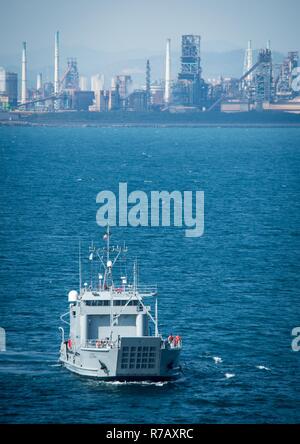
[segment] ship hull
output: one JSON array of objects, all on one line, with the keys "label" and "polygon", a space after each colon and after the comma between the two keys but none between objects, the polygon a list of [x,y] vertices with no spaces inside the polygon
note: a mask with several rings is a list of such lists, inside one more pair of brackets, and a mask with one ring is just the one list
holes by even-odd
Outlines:
[{"label": "ship hull", "polygon": [[176,379],[180,376],[181,372],[179,360],[181,349],[162,346],[160,338],[152,337],[145,337],[143,338],[136,337],[132,338],[122,338],[119,347],[115,348],[102,349],[90,348],[75,348],[70,351],[64,342],[61,346],[60,361],[65,368],[79,375],[100,380],[111,381],[167,381]]},{"label": "ship hull", "polygon": [[98,381],[111,382],[163,382],[176,381],[182,375],[180,367],[178,370],[178,373],[171,375],[173,376],[160,375],[156,375],[148,376],[150,375],[140,376],[135,375],[119,376],[100,376],[96,374],[91,374],[90,372],[83,370],[79,370],[71,366],[66,365],[62,361],[62,365],[67,369],[73,373],[81,377],[86,378],[93,379]]}]

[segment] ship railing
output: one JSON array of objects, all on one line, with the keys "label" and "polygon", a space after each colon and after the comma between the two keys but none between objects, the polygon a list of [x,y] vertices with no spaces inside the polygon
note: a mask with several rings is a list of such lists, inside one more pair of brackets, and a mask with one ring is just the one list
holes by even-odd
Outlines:
[{"label": "ship railing", "polygon": [[[156,295],[158,291],[158,289],[156,285],[140,285],[136,287],[136,292],[140,294],[140,295],[144,297],[148,297]],[[122,293],[134,294],[134,289],[133,285],[126,285],[118,287],[113,287],[113,289],[112,289],[114,293],[122,295]],[[103,288],[101,289],[93,289],[92,292],[94,296],[98,296],[101,292],[105,290],[110,290],[107,288]]]},{"label": "ship railing", "polygon": [[[81,345],[82,348],[87,348],[98,349],[107,350],[115,348],[120,348],[120,341],[118,340],[112,341],[108,339],[89,339],[91,340],[84,341]],[[166,339],[161,341],[161,349],[181,349],[182,347],[182,339],[177,342],[173,341],[168,341],[170,340]]]},{"label": "ship railing", "polygon": [[161,348],[164,349],[181,349],[182,347],[182,340],[177,341],[179,342],[172,341],[168,341],[170,340],[166,339],[162,341]]},{"label": "ship railing", "polygon": [[82,348],[105,349],[119,348],[118,347],[118,341],[112,341],[108,339],[89,339],[91,340],[84,341],[81,345]]},{"label": "ship railing", "polygon": [[[140,285],[136,287],[136,292],[140,294],[147,295],[154,295],[156,294],[158,290],[156,285]],[[130,293],[134,293],[134,286],[132,285],[125,285],[127,286],[116,287],[112,288],[115,293],[121,293],[125,292]]]}]

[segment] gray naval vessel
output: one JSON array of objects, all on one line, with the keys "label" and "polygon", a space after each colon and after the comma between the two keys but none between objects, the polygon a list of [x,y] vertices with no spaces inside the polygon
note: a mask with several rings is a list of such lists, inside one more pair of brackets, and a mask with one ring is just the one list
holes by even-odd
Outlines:
[{"label": "gray naval vessel", "polygon": [[104,235],[105,245],[99,248],[92,244],[89,248],[90,276],[91,282],[81,285],[81,253],[79,253],[79,270],[80,280],[79,291],[71,290],[68,295],[69,311],[61,316],[61,321],[68,324],[69,334],[66,338],[64,328],[60,327],[62,338],[59,361],[69,370],[80,375],[106,380],[129,381],[162,381],[175,379],[182,373],[179,361],[182,344],[180,336],[171,335],[165,339],[160,335],[158,327],[158,294],[156,286],[147,286],[139,285],[137,262],[134,260],[131,284],[127,277],[126,246],[110,246],[110,235],[109,227]]}]

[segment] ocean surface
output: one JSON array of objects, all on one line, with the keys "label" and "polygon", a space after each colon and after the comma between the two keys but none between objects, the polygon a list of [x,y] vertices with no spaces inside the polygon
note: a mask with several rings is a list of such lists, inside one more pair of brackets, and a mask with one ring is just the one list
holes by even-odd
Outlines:
[{"label": "ocean surface", "polygon": [[[291,351],[292,329],[300,325],[300,129],[168,128],[2,128],[0,132],[0,326],[6,329],[8,351],[0,354],[0,422],[17,423],[295,423],[300,421],[300,353]],[[202,238],[185,238],[184,228],[114,228],[113,237],[116,242],[126,241],[129,247],[129,258],[140,258],[141,280],[147,283],[157,283],[160,291],[160,331],[164,334],[181,334],[185,346],[182,353],[183,376],[177,381],[170,383],[111,383],[97,382],[74,375],[60,366],[58,360],[60,341],[60,315],[68,310],[67,292],[78,287],[78,240],[102,242],[103,230],[96,223],[96,194],[102,190],[111,190],[117,194],[119,182],[128,182],[128,191],[201,190],[205,192],[205,232]]]}]

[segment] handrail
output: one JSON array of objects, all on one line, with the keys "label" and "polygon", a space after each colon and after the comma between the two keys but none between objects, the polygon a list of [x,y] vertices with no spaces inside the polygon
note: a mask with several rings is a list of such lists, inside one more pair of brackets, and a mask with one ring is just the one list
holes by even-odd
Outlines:
[{"label": "handrail", "polygon": [[[81,347],[84,348],[90,348],[102,350],[108,350],[114,348],[119,348],[120,344],[118,340],[113,341],[106,339],[91,339],[89,340],[84,341],[86,342],[81,343]],[[161,349],[177,349],[177,350],[182,348],[182,341],[181,339],[178,343],[172,342],[171,343],[167,340],[162,340],[161,343]],[[151,337],[155,337],[153,336],[148,336]]]},{"label": "handrail", "polygon": [[[132,285],[126,285],[128,286],[113,287],[112,289],[113,293],[121,294],[123,293],[127,293],[131,294],[136,292],[138,294],[142,294],[148,296],[152,296],[157,294],[158,290],[158,289],[157,285],[150,286],[144,285],[137,286],[136,291]],[[94,296],[98,296],[103,291],[107,291],[111,290],[109,288],[103,289],[96,288],[94,289],[90,289]]]},{"label": "handrail", "polygon": [[69,315],[69,311],[60,316],[60,320],[64,323],[70,326],[70,322],[66,321],[63,319],[65,316]]},{"label": "handrail", "polygon": [[182,339],[180,339],[176,344],[173,340],[173,342],[169,342],[169,340],[164,340],[162,343],[161,348],[166,349],[181,349],[182,347]]},{"label": "handrail", "polygon": [[89,339],[91,340],[86,340],[85,342],[81,344],[81,347],[86,348],[107,349],[116,348],[118,347],[118,341],[112,341],[104,339]]},{"label": "handrail", "polygon": [[63,327],[59,327],[59,329],[58,327],[59,331],[61,331],[62,338],[62,342],[64,342],[65,334]]}]

